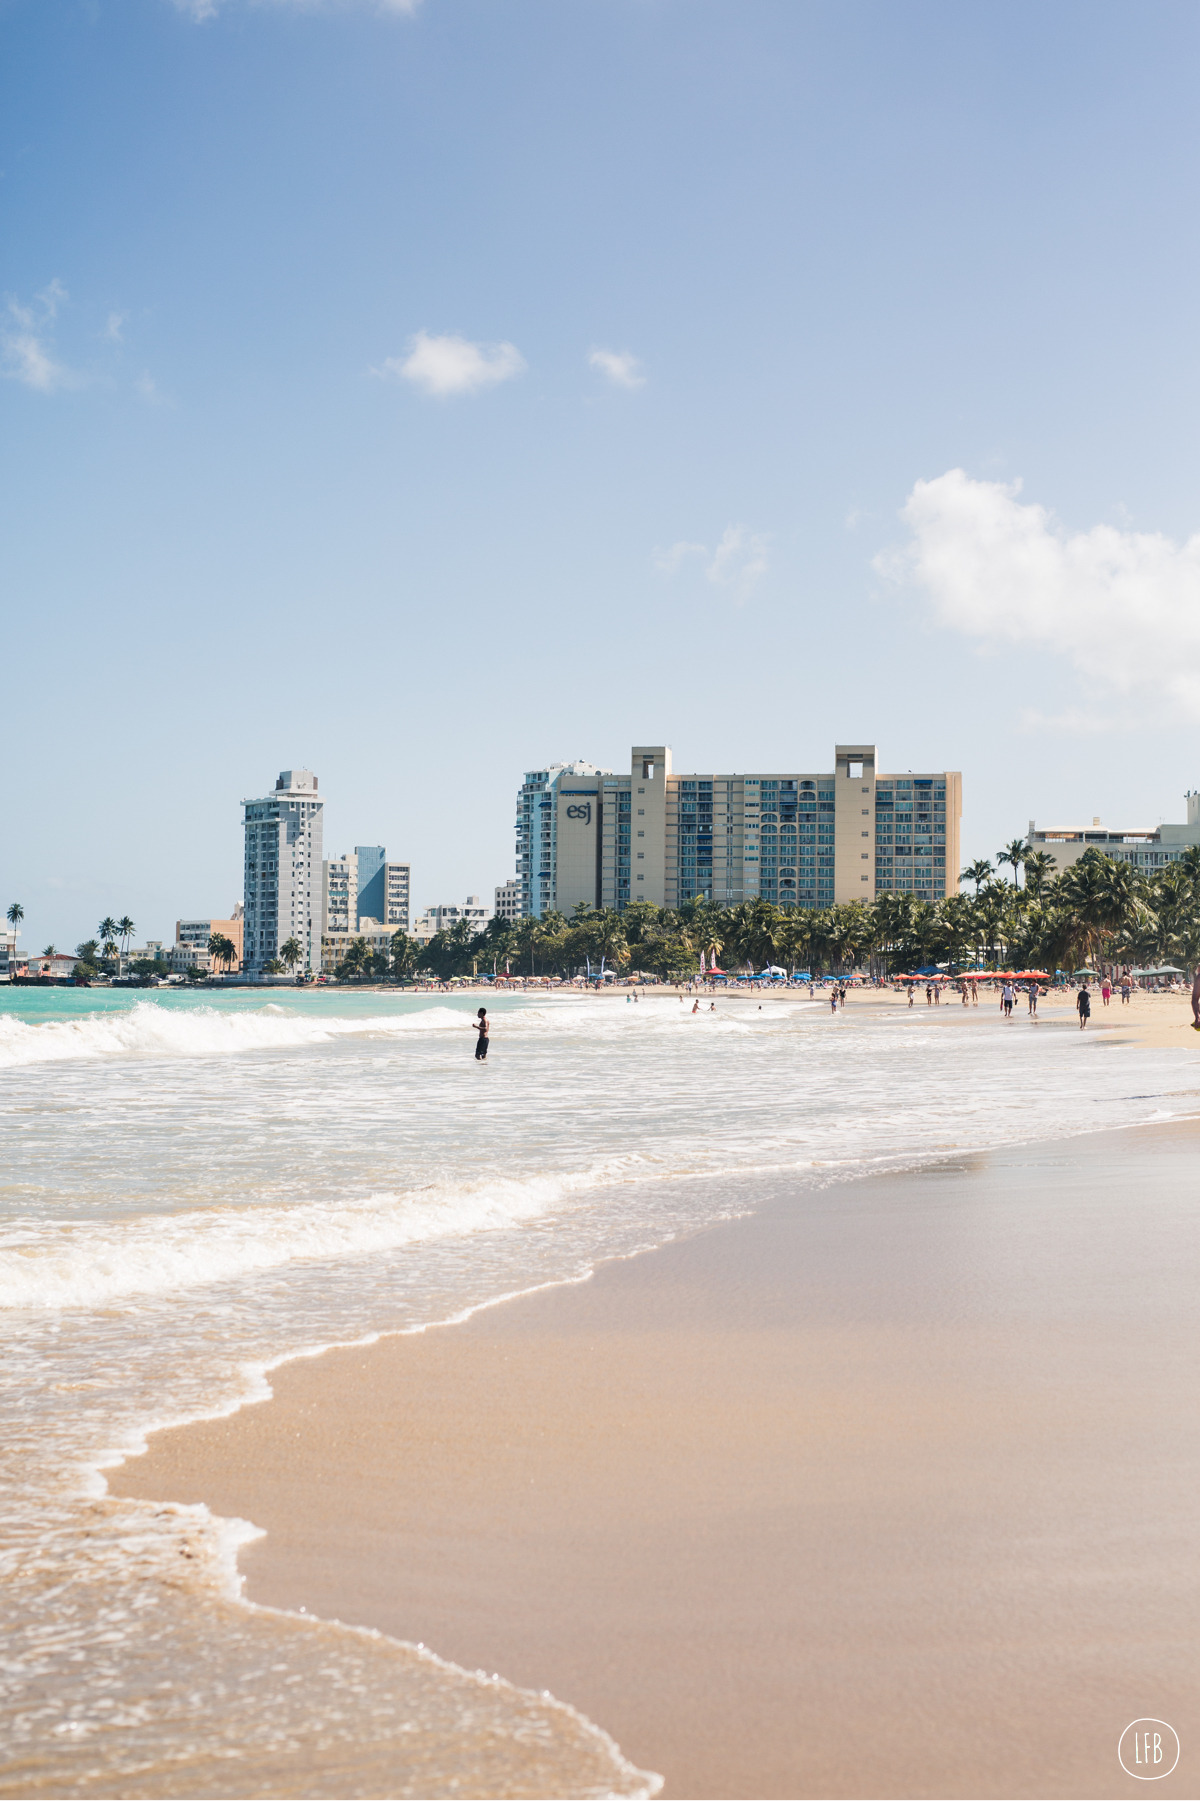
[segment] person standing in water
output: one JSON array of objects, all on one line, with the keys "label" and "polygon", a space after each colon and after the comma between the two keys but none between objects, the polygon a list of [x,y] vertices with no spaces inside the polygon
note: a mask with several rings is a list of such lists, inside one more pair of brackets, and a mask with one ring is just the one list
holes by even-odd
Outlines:
[{"label": "person standing in water", "polygon": [[485,1008],[479,1007],[477,1020],[470,1022],[478,1034],[475,1055],[476,1060],[486,1061],[489,1041],[489,1025]]}]

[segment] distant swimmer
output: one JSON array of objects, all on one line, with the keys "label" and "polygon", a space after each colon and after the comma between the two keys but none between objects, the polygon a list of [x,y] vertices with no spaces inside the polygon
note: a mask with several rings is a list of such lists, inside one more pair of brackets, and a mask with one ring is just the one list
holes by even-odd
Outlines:
[{"label": "distant swimmer", "polygon": [[481,1007],[478,1011],[477,1021],[469,1022],[478,1034],[475,1055],[476,1060],[486,1061],[489,1041],[489,1025],[485,1008]]},{"label": "distant swimmer", "polygon": [[698,1014],[700,1010],[698,998],[694,1003],[692,1011],[693,1015]]},{"label": "distant swimmer", "polygon": [[[715,1013],[716,1010],[715,1005],[715,1001],[710,1003],[709,1013]],[[1197,973],[1200,975],[1200,972]]]},{"label": "distant swimmer", "polygon": [[838,1007],[838,991],[836,987],[831,991],[831,1011],[836,1014]]},{"label": "distant swimmer", "polygon": [[1080,1030],[1084,1029],[1090,1017],[1091,1007],[1091,996],[1085,980],[1078,994],[1076,1003],[1080,1021]]}]

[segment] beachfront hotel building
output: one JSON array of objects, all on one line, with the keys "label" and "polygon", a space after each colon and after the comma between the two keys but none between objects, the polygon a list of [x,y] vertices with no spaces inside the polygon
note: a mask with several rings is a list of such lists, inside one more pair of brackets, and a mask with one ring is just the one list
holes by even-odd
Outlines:
[{"label": "beachfront hotel building", "polygon": [[701,895],[728,906],[762,898],[782,906],[819,907],[901,891],[934,902],[959,891],[961,774],[955,771],[881,773],[874,744],[837,744],[832,772],[676,774],[669,746],[633,746],[628,776],[578,761],[527,772],[517,800],[516,849],[522,916],[571,911],[579,903],[620,910],[635,900],[670,907]]},{"label": "beachfront hotel building", "polygon": [[1189,792],[1185,797],[1187,818],[1185,823],[1162,823],[1155,827],[1113,829],[1103,826],[1099,817],[1093,817],[1090,827],[1037,827],[1034,819],[1029,821],[1027,839],[1033,851],[1046,853],[1054,859],[1056,874],[1070,867],[1090,849],[1095,849],[1116,860],[1130,863],[1142,870],[1154,870],[1178,861],[1189,848],[1200,844],[1200,792]]},{"label": "beachfront hotel building", "polygon": [[279,957],[282,945],[294,937],[302,948],[297,970],[314,976],[321,966],[323,803],[317,792],[318,778],[308,770],[282,771],[271,795],[243,801],[245,841],[245,893],[243,915],[244,970],[251,975],[262,974],[266,963]]}]

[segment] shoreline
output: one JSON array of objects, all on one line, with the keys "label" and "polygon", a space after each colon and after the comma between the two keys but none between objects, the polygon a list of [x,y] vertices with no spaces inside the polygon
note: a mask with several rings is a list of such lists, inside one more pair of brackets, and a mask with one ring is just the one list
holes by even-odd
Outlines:
[{"label": "shoreline", "polygon": [[[668,1794],[1126,1794],[1099,1765],[1068,1756],[1058,1783],[1010,1763],[982,1771],[955,1727],[956,1762],[942,1787],[921,1776],[896,1713],[897,1668],[864,1628],[861,1572],[839,1535],[838,1508],[855,1507],[868,1544],[879,1537],[876,1502],[948,1510],[961,1532],[979,1498],[970,1482],[971,1457],[982,1458],[1002,1486],[1010,1474],[967,1428],[973,1402],[1009,1437],[997,1395],[995,1321],[942,1318],[942,1304],[880,1198],[889,1193],[934,1259],[958,1206],[979,1216],[983,1196],[1034,1232],[1008,1249],[1058,1257],[1066,1274],[1095,1248],[1074,1233],[1099,1194],[1130,1231],[1129,1163],[1150,1157],[1186,1215],[1197,1127],[1172,1121],[886,1172],[803,1195],[629,1259],[600,1265],[589,1281],[527,1292],[455,1322],[279,1363],[270,1370],[274,1398],[220,1419],[154,1434],[149,1454],[106,1472],[112,1494],[209,1503],[217,1514],[252,1519],[268,1533],[242,1555],[248,1600],[377,1629],[562,1698],[611,1734],[635,1765],[665,1772]],[[867,1669],[891,1751],[847,1770],[830,1747],[864,1731],[847,1717],[847,1696],[802,1646],[799,1659],[822,1698],[820,1731],[800,1693],[816,1784],[794,1781],[777,1689],[780,1645],[797,1661],[796,1619],[772,1613],[779,1572],[795,1562],[797,1536],[778,1529],[798,1508],[855,1598],[849,1643],[831,1593],[810,1620],[834,1667]],[[795,1499],[796,1460],[778,1425],[794,1413],[795,1391],[778,1386],[782,1367],[801,1385],[838,1362],[857,1379],[834,1387],[856,1428],[847,1436],[818,1395],[809,1424],[832,1475]],[[1114,1331],[1121,1297],[1110,1295],[1073,1367],[1089,1420],[1131,1384]],[[1071,1202],[1072,1237],[1048,1248],[1020,1193],[1034,1171]],[[1005,1400],[1029,1421],[1052,1405],[1030,1361],[1028,1319],[1017,1334],[1005,1318],[1004,1346],[1026,1378]],[[955,1505],[933,1494],[889,1423],[888,1395],[950,1478]],[[944,1338],[946,1368],[974,1370],[970,1393],[949,1396],[953,1430],[938,1424],[948,1400],[938,1369],[914,1351],[913,1332]],[[911,1587],[908,1564],[885,1529],[876,1548],[874,1606]],[[1048,1305],[1036,1328],[1051,1347],[1091,1304],[1076,1279],[1066,1307]],[[872,1221],[934,1311],[922,1316],[862,1231]],[[1025,1685],[1023,1745],[1050,1743],[1039,1684]],[[1189,1743],[1182,1694],[1165,1699],[1130,1695],[1130,1715],[1163,1713]],[[1176,1300],[1166,1321],[1140,1317],[1140,1329],[1178,1362]],[[939,1691],[956,1681],[931,1619],[926,1653]],[[875,1282],[870,1307],[846,1310],[863,1256]],[[657,1621],[642,1618],[665,1568],[675,1571]],[[696,1615],[695,1587],[736,1568]],[[1105,1486],[1091,1439],[1080,1449],[1093,1487]],[[860,1487],[866,1451],[891,1472]],[[745,1618],[745,1594],[756,1595],[772,1627]],[[753,1544],[734,1529],[748,1506],[757,1521]],[[1111,1616],[1088,1655],[1111,1653]],[[708,1554],[679,1565],[680,1537]],[[711,1443],[716,1416],[739,1447]],[[819,1283],[798,1248],[827,1260]],[[1070,1704],[1087,1709],[1090,1690],[1075,1681]],[[960,1718],[979,1702],[975,1690],[955,1703]],[[1040,1579],[1061,1582],[1063,1570],[1039,1566]],[[756,1718],[751,1752],[739,1722]],[[1175,1584],[1195,1585],[1193,1558]],[[821,1594],[821,1559],[807,1584]],[[748,1689],[733,1665],[757,1672]],[[1098,1394],[1099,1369],[1116,1389]],[[707,1511],[696,1496],[725,1497]],[[703,1393],[688,1372],[707,1371]]]}]

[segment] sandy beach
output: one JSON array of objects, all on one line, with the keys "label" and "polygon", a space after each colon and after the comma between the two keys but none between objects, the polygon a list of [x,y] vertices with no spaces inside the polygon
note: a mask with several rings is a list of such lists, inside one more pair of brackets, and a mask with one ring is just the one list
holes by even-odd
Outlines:
[{"label": "sandy beach", "polygon": [[[451,1324],[287,1364],[272,1373],[272,1401],[154,1438],[148,1454],[110,1473],[113,1493],[207,1505],[266,1529],[240,1558],[251,1601],[371,1627],[570,1702],[611,1733],[634,1763],[663,1774],[666,1796],[1109,1796],[1140,1792],[1116,1760],[1120,1732],[1141,1715],[1168,1720],[1184,1744],[1179,1766],[1153,1793],[1195,1794],[1200,1614],[1194,1504],[1200,1467],[1192,1356],[1200,1290],[1195,1222],[1200,1126],[1178,1121],[969,1157],[774,1199],[754,1214]],[[1095,1029],[1177,1034],[1186,999],[1115,1005]],[[855,995],[850,1008],[897,1005],[893,996]]]}]

